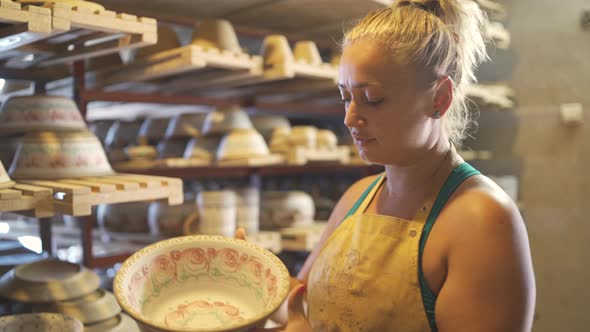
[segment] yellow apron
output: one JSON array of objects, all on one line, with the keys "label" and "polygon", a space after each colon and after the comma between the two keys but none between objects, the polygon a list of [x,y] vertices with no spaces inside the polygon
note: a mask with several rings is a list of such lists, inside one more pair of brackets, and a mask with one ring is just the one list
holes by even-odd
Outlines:
[{"label": "yellow apron", "polygon": [[419,240],[434,199],[430,198],[412,221],[382,215],[364,214],[365,210],[386,177],[382,176],[372,189],[354,214],[347,217],[326,242],[309,275],[307,300],[308,304],[308,316],[314,331],[320,332],[329,331],[380,331],[423,332],[431,330],[425,312],[418,278]]}]

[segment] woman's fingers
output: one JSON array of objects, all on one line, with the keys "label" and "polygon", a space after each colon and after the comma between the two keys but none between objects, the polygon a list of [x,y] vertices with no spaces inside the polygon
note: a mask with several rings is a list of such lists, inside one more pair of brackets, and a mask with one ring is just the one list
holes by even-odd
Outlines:
[{"label": "woman's fingers", "polygon": [[237,229],[234,236],[237,239],[246,240],[246,233],[244,229],[245,228],[239,228]]}]

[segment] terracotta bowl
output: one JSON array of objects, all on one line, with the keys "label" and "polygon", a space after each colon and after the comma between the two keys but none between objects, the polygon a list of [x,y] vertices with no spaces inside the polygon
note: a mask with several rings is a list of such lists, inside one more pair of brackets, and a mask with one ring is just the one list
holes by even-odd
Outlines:
[{"label": "terracotta bowl", "polygon": [[0,317],[0,326],[3,332],[80,332],[84,331],[84,327],[81,322],[71,317],[59,314],[41,313],[36,314],[24,314]]},{"label": "terracotta bowl", "polygon": [[29,133],[22,140],[10,170],[11,176],[16,179],[51,179],[108,175],[114,173],[111,167],[100,142],[91,132],[85,131],[83,132],[49,132]]},{"label": "terracotta bowl", "polygon": [[214,48],[235,53],[242,53],[242,51],[235,31],[231,23],[227,20],[213,19],[204,19],[197,25],[192,38],[192,44],[200,46],[206,49]]},{"label": "terracotta bowl", "polygon": [[217,160],[231,160],[242,159],[252,157],[266,156],[270,154],[268,147],[263,137],[254,129],[236,129],[222,139],[217,152]]},{"label": "terracotta bowl", "polygon": [[0,189],[5,189],[10,188],[14,186],[14,182],[12,181],[11,180],[4,167],[2,163],[0,161]]},{"label": "terracotta bowl", "polygon": [[244,331],[263,325],[266,320],[284,302],[289,289],[290,279],[288,271],[282,262],[272,253],[253,244],[245,241],[217,236],[205,236],[201,235],[175,238],[159,242],[142,249],[125,261],[115,277],[114,290],[117,299],[125,311],[138,321],[139,325],[147,331],[210,331]]},{"label": "terracotta bowl", "polygon": [[84,326],[84,332],[141,332],[136,322],[130,317],[123,313],[113,318],[99,323],[93,324],[89,324]]},{"label": "terracotta bowl", "polygon": [[121,309],[113,294],[102,289],[100,289],[90,294],[73,300],[48,303],[34,306],[34,312],[47,312],[64,314],[75,318],[85,324],[92,324],[111,319],[117,316],[121,313]]},{"label": "terracotta bowl", "polygon": [[229,108],[224,108],[208,113],[203,123],[202,133],[205,135],[222,136],[230,132],[235,129],[247,129],[253,127],[251,122],[247,113],[246,113],[238,107],[231,107]]},{"label": "terracotta bowl", "polygon": [[37,303],[61,301],[77,298],[91,293],[95,291],[99,288],[100,281],[98,276],[91,271],[76,264],[50,259],[18,266],[4,275],[0,279],[0,295],[6,298],[17,301],[31,303]]},{"label": "terracotta bowl", "polygon": [[197,137],[201,135],[201,129],[207,113],[187,113],[175,116],[171,121],[167,129],[166,138],[186,138]]},{"label": "terracotta bowl", "polygon": [[36,96],[11,96],[3,103],[0,109],[0,135],[5,136],[15,134],[21,134],[33,131],[37,131],[50,130],[54,131],[77,130],[86,130],[86,125],[74,101],[66,97],[38,95]]}]

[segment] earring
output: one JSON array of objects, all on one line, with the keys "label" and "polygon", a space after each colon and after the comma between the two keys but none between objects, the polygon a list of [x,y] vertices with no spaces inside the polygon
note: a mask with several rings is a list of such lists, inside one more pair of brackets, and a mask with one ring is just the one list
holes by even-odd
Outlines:
[{"label": "earring", "polygon": [[441,118],[441,114],[440,111],[435,111],[433,114],[433,118],[436,119],[437,119]]}]

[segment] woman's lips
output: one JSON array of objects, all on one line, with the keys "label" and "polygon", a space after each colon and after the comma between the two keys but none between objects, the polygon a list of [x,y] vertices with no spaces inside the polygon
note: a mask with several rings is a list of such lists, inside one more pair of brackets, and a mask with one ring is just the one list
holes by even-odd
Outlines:
[{"label": "woman's lips", "polygon": [[363,137],[353,136],[354,143],[358,146],[364,146],[376,140],[373,138],[369,138]]}]

